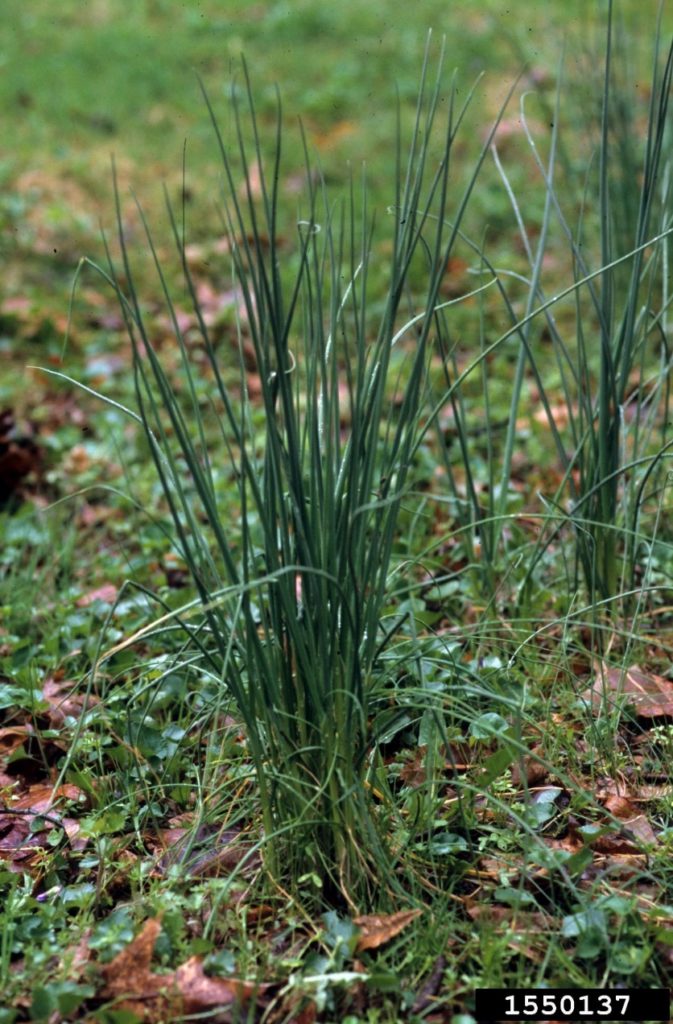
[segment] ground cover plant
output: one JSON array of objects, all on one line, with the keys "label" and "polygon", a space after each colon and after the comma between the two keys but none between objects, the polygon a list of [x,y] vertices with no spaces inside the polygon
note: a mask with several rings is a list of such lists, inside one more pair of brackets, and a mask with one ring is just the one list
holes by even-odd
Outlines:
[{"label": "ground cover plant", "polygon": [[[592,22],[602,42],[579,80],[565,62],[509,82],[487,120],[437,40],[403,67],[399,101],[380,136],[385,167],[343,169],[313,137],[309,118],[346,88],[309,93],[303,129],[283,118],[277,95],[240,65],[226,93],[212,91],[204,75],[204,120],[221,166],[215,201],[205,222],[193,194],[190,158],[167,187],[165,211],[127,196],[128,169],[117,159],[116,221],[71,283],[54,276],[44,289],[51,311],[60,287],[62,310],[43,319],[16,294],[3,304],[6,353],[43,368],[30,371],[36,390],[0,420],[2,511],[2,942],[3,1020],[461,1020],[471,1020],[477,986],[667,986],[670,978],[670,667],[669,418],[670,57],[665,22],[654,21],[644,66],[625,31],[633,12],[615,2]],[[279,5],[264,31],[344,34],[347,13],[318,16],[303,4],[300,19]],[[23,270],[15,250],[8,265],[35,296],[39,245]],[[147,16],[159,24],[171,6],[158,3]]]}]

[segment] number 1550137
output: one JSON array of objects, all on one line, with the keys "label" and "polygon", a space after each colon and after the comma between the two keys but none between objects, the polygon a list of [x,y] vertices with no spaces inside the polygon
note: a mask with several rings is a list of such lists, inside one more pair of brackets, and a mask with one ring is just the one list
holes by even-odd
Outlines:
[{"label": "number 1550137", "polygon": [[668,989],[644,990],[614,989],[579,990],[575,989],[537,989],[533,990],[483,989],[475,993],[475,1016],[478,1021],[508,1020],[517,1021],[537,1021],[552,1020],[585,1021],[594,1020],[617,1021],[669,1021],[670,998]]}]

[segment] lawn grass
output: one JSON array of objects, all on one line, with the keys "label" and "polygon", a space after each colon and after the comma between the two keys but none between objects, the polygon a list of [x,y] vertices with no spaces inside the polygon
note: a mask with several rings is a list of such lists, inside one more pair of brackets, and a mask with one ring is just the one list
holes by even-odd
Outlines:
[{"label": "lawn grass", "polygon": [[[3,164],[6,273],[2,309],[0,399],[38,426],[44,465],[2,512],[0,673],[2,684],[2,916],[0,1020],[176,1020],[226,1004],[222,1020],[470,1021],[477,987],[670,985],[671,564],[666,451],[668,265],[652,262],[638,295],[655,314],[655,330],[639,315],[628,389],[620,396],[621,461],[646,460],[622,476],[615,509],[569,505],[594,485],[588,396],[599,377],[599,314],[576,280],[634,245],[626,213],[601,248],[599,170],[586,172],[601,120],[599,55],[604,52],[605,20],[579,2],[550,13],[532,5],[404,5],[177,5],[157,0],[125,10],[101,0],[82,13],[77,4],[23,3],[1,26],[3,104],[15,112],[12,151]],[[426,37],[424,22],[447,34],[448,66],[457,65],[456,101],[486,72],[455,141],[453,190],[460,196],[506,92],[526,57],[531,65],[495,135],[506,181],[489,159],[463,223],[469,242],[457,240],[438,298],[451,302],[485,282],[467,271],[497,269],[510,305],[492,287],[453,307],[424,380],[424,417],[435,403],[442,412],[407,453],[377,639],[368,671],[366,810],[391,842],[372,885],[373,851],[352,832],[370,881],[361,887],[336,848],[292,861],[293,806],[285,823],[269,812],[259,780],[296,795],[314,763],[312,733],[276,766],[264,744],[274,730],[273,704],[258,733],[237,692],[225,618],[199,612],[210,554],[176,543],[176,519],[152,468],[152,442],[120,408],[136,404],[132,368],[142,373],[143,351],[130,351],[113,291],[87,265],[78,278],[66,353],[62,352],[72,279],[82,254],[104,260],[96,217],[101,213],[118,266],[108,155],[114,149],[121,192],[120,220],[133,255],[139,301],[133,315],[157,349],[177,416],[162,439],[168,453],[181,416],[191,414],[209,455],[205,517],[195,510],[184,461],[195,479],[203,451],[185,446],[172,468],[172,485],[196,536],[208,521],[227,526],[218,557],[241,548],[273,575],[293,564],[272,565],[269,527],[236,468],[241,439],[224,426],[234,458],[225,458],[207,346],[201,343],[156,180],[162,177],[181,217],[183,137],[187,136],[187,262],[228,392],[245,417],[252,468],[283,473],[285,435],[263,458],[275,393],[261,345],[241,330],[242,310],[213,210],[221,176],[212,129],[192,73],[198,71],[228,143],[235,135],[226,90],[246,51],[264,159],[272,158],[277,81],[286,119],[277,236],[258,228],[253,257],[280,263],[284,283],[298,268],[295,220],[309,217],[297,114],[330,197],[344,196],[366,157],[369,209],[377,212],[362,337],[380,318],[391,245],[397,83],[402,139],[409,140]],[[646,127],[653,32],[633,32],[657,12],[654,4],[616,4],[639,89],[626,93],[641,140]],[[259,657],[296,596],[294,576],[273,606],[279,576],[257,608],[246,609],[247,649]],[[142,200],[186,343],[179,346],[127,187],[132,182]],[[537,81],[539,94],[525,108],[543,165],[557,145],[554,193],[532,183],[537,170],[515,103]],[[386,390],[393,425],[404,421],[398,397],[409,378],[409,344],[393,348]],[[428,282],[420,257],[410,267],[404,320],[413,318]],[[286,391],[307,446],[314,409],[292,379]],[[107,405],[63,380],[22,367],[35,363],[77,379],[113,401]],[[615,537],[613,569],[605,576],[590,552],[606,535]],[[587,267],[557,229],[552,198],[567,216]],[[567,30],[566,87],[555,113],[560,34]],[[632,209],[633,185],[609,167],[620,210]],[[153,993],[151,968],[183,992],[183,1002]],[[287,858],[269,856],[268,836],[279,826],[289,838]],[[382,466],[389,437],[386,417],[370,437]],[[525,317],[567,288],[546,324]],[[350,392],[351,422],[334,422],[335,451],[353,421],[355,389]],[[243,203],[244,174],[234,158],[232,191]],[[319,602],[325,594],[306,571],[301,583]],[[665,203],[645,239],[668,227]],[[619,265],[614,271],[616,301],[628,294]],[[264,201],[251,169],[252,212]],[[571,367],[582,368],[589,388],[575,387]],[[117,293],[127,295],[132,277],[123,267]],[[311,381],[311,356],[307,348],[298,365]],[[569,464],[558,449],[583,450],[587,453]],[[548,125],[561,113],[558,139]]]}]

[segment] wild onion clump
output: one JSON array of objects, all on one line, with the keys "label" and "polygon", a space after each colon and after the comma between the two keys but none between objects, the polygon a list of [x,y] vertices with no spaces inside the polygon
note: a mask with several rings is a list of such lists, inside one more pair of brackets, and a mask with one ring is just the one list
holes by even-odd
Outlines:
[{"label": "wild onion clump", "polygon": [[[464,186],[457,190],[451,174],[455,138],[464,114],[453,87],[443,96],[441,69],[429,86],[426,55],[411,143],[404,159],[398,131],[387,241],[383,245],[368,212],[366,182],[335,205],[312,168],[305,143],[306,191],[293,246],[281,234],[281,144],[286,138],[278,105],[273,159],[265,166],[251,89],[246,75],[247,117],[241,111],[240,91],[232,90],[234,141],[224,138],[207,97],[225,179],[221,211],[238,308],[236,356],[228,358],[209,328],[186,252],[184,228],[169,201],[168,210],[185,289],[198,327],[201,362],[196,361],[149,227],[142,218],[177,346],[169,353],[156,346],[136,287],[119,195],[117,201],[121,270],[111,257],[105,274],[116,290],[133,348],[138,411],[171,516],[176,542],[196,585],[201,621],[193,625],[194,605],[165,616],[188,630],[195,653],[237,708],[256,776],[266,863],[275,879],[321,876],[326,891],[360,907],[383,882],[390,890],[403,884],[405,853],[445,817],[438,778],[450,746],[447,726],[453,714],[459,731],[470,718],[471,699],[488,696],[477,676],[474,690],[449,687],[456,665],[445,646],[442,683],[424,688],[420,640],[412,628],[397,657],[394,641],[402,620],[389,610],[401,513],[412,496],[414,464],[424,441],[450,408],[458,441],[458,456],[437,445],[448,493],[429,497],[450,507],[455,535],[480,541],[480,557],[466,559],[481,582],[486,610],[496,608],[503,580],[513,577],[512,646],[520,650],[538,634],[531,612],[541,565],[559,539],[570,602],[583,574],[588,606],[577,613],[602,629],[598,607],[616,607],[645,542],[640,512],[671,443],[652,446],[671,363],[665,346],[654,387],[648,345],[653,333],[666,339],[669,171],[665,128],[673,58],[654,74],[649,126],[630,234],[617,235],[610,160],[614,96],[609,29],[598,159],[597,215],[572,233],[555,182],[559,130],[560,92],[546,163],[520,111],[542,187],[543,217],[533,230],[494,149],[495,160],[518,227],[530,274],[497,269],[464,230],[465,212],[497,130],[492,128]],[[544,502],[535,538],[508,551],[515,519],[507,505],[520,408],[531,383],[547,424],[562,483]],[[410,723],[427,754],[424,796],[403,816],[387,781],[381,747],[402,725]],[[494,361],[509,340],[516,346],[504,443],[496,443],[490,418],[491,396],[499,372]],[[467,295],[447,299],[441,289],[458,243],[476,253],[476,287]],[[488,484],[477,482],[475,444],[465,416],[475,399],[465,386],[473,373],[481,381]],[[476,296],[474,350],[462,366],[455,360],[451,307]],[[568,246],[570,282],[550,295],[543,286],[543,265],[554,226]],[[497,336],[486,339],[484,293],[501,298]],[[566,296],[576,301],[572,339],[551,311]],[[413,693],[397,686],[411,659],[420,664]],[[508,732],[500,772],[525,748]],[[462,793],[474,797],[473,781],[459,787],[450,814],[462,814]],[[633,428],[625,425],[624,407],[633,392],[638,408]],[[551,343],[556,383],[549,384],[548,353],[532,326]],[[246,365],[253,358],[259,393],[251,397]],[[560,388],[568,412],[564,426],[554,412]],[[587,180],[580,213],[591,213]]]},{"label": "wild onion clump", "polygon": [[[239,379],[233,393],[201,309],[177,218],[168,204],[175,240],[213,385],[206,407],[199,402],[196,371],[148,228],[147,233],[182,359],[182,389],[176,388],[153,345],[136,289],[118,200],[123,275],[109,266],[133,345],[138,407],[182,552],[200,596],[205,626],[194,634],[212,670],[217,672],[241,715],[258,785],[269,868],[278,877],[317,870],[330,888],[355,898],[387,876],[394,853],[389,840],[391,812],[375,783],[379,763],[378,740],[390,718],[385,682],[377,668],[388,638],[381,625],[399,513],[419,439],[428,430],[428,371],[436,335],[447,331],[442,314],[457,300],[440,301],[440,287],[478,169],[454,208],[449,209],[449,162],[460,117],[453,91],[446,104],[442,152],[431,166],[429,146],[440,105],[440,78],[428,89],[424,70],[412,141],[404,164],[398,141],[386,295],[370,308],[369,272],[374,258],[365,189],[352,188],[346,207],[333,207],[307,165],[307,209],[298,222],[296,252],[290,256],[277,237],[282,129],[279,108],[273,166],[265,169],[249,82],[247,91],[256,187],[236,91],[232,95],[239,163],[245,185],[239,188],[229,148],[209,103],[227,185],[221,212],[242,309],[239,321]],[[224,458],[237,496],[238,524],[230,529],[217,482]],[[253,403],[247,390],[243,340],[252,345],[261,391]],[[216,423],[222,446],[216,458],[206,443],[207,422]],[[410,269],[424,280],[422,296],[409,286]],[[391,358],[404,351],[396,382],[391,380]]]}]

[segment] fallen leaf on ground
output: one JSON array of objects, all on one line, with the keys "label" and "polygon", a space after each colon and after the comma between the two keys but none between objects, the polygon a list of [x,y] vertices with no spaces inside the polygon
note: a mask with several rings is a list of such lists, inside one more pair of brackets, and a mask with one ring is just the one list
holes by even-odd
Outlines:
[{"label": "fallen leaf on ground", "polygon": [[49,775],[50,769],[62,756],[68,745],[55,735],[38,737],[36,730],[31,723],[0,729],[0,763],[4,769],[3,775],[10,777],[21,786],[22,792],[29,784],[44,780]]},{"label": "fallen leaf on ground", "polygon": [[29,725],[23,726],[13,726],[0,728],[0,759],[6,759],[16,750],[20,748],[28,739],[35,735],[34,729]]},{"label": "fallen leaf on ground", "polygon": [[664,783],[659,785],[653,784],[639,786],[636,791],[631,794],[631,800],[638,803],[649,802],[656,800],[670,800],[673,795],[673,786],[669,783]]},{"label": "fallen leaf on ground", "polygon": [[645,815],[639,813],[625,797],[615,794],[611,794],[604,801],[605,808],[622,823],[622,827],[617,834],[600,837],[594,845],[595,849],[608,853],[637,853],[639,845],[656,845],[658,841],[655,833]]},{"label": "fallen leaf on ground", "polygon": [[[159,857],[155,871],[163,875],[172,867],[180,865],[187,877],[212,877],[227,873],[237,866],[250,850],[251,842],[240,840],[240,829],[224,829],[218,824],[201,824],[195,832],[191,824],[192,815],[183,815],[171,822],[172,827],[159,832],[158,847],[163,851]],[[244,871],[259,867],[261,858],[258,852],[248,858],[244,867]]]},{"label": "fallen leaf on ground", "polygon": [[387,942],[398,934],[421,913],[420,908],[388,915],[365,915],[354,918],[354,924],[361,930],[356,949],[360,951],[376,948]]},{"label": "fallen leaf on ground", "polygon": [[[36,784],[19,797],[0,809],[0,859],[11,871],[26,871],[32,874],[40,874],[43,852],[50,847],[48,836],[50,832],[61,829],[73,850],[81,851],[86,847],[88,840],[79,837],[80,825],[77,820],[62,816],[54,806],[59,799],[77,800],[82,794],[76,786],[68,784],[56,788],[48,784]],[[35,821],[46,816],[36,832],[32,831]]]},{"label": "fallen leaf on ground", "polygon": [[414,754],[413,759],[404,764],[400,771],[400,778],[405,784],[411,788],[417,788],[425,783],[426,779],[425,762],[427,751],[427,746],[421,746]]},{"label": "fallen leaf on ground", "polygon": [[519,874],[520,866],[504,859],[486,857],[482,857],[478,862],[478,868],[468,869],[468,875],[473,878],[498,880],[503,879],[510,881]]},{"label": "fallen leaf on ground", "polygon": [[116,599],[118,591],[116,587],[112,584],[106,584],[88,592],[77,599],[76,604],[79,608],[86,607],[99,600],[112,605]]},{"label": "fallen leaf on ground", "polygon": [[67,680],[58,681],[49,677],[42,686],[42,695],[48,706],[45,713],[51,724],[56,728],[62,726],[66,718],[79,719],[85,707],[85,701],[88,708],[99,700],[93,695],[86,696],[85,694],[75,692],[77,685],[71,681]]},{"label": "fallen leaf on ground", "polygon": [[593,862],[583,871],[579,886],[592,890],[598,878],[609,880],[611,888],[623,882],[625,888],[634,894],[634,883],[641,883],[647,867],[647,855],[643,853],[596,853]]},{"label": "fallen leaf on ground", "polygon": [[76,800],[83,796],[82,792],[76,785],[68,783],[62,785],[55,789],[51,784],[38,784],[30,787],[28,791],[11,804],[12,809],[28,810],[37,815],[48,813],[59,799]]},{"label": "fallen leaf on ground", "polygon": [[194,956],[178,968],[175,973],[175,985],[179,991],[183,1001],[183,1013],[189,1014],[236,1002],[246,1002],[260,991],[261,987],[253,983],[231,978],[210,977],[205,974],[201,958]]},{"label": "fallen leaf on ground", "polygon": [[533,748],[529,756],[524,756],[521,761],[517,762],[512,766],[511,773],[513,785],[520,786],[525,778],[527,786],[532,786],[542,783],[547,777],[549,773],[549,766],[545,763],[541,763],[543,752],[543,748],[538,745]]},{"label": "fallen leaf on ground", "polygon": [[148,919],[140,932],[110,963],[101,966],[101,974],[106,984],[101,994],[105,998],[115,998],[123,996],[133,996],[134,1000],[128,999],[125,1007],[135,1013],[132,1003],[138,1001],[140,1008],[139,1015],[144,1018],[147,1000],[155,999],[170,986],[173,974],[157,975],[149,971],[155,944],[161,931],[161,923],[159,919]]},{"label": "fallen leaf on ground", "polygon": [[147,921],[138,936],[109,963],[101,966],[100,971],[105,983],[99,995],[103,998],[117,1000],[116,1007],[134,1013],[144,1022],[157,1022],[163,1019],[176,1019],[187,1014],[196,1014],[222,1007],[247,1002],[254,996],[262,993],[268,986],[231,978],[208,977],[204,972],[202,959],[193,956],[173,972],[157,974],[150,970],[154,947],[161,931],[161,921],[155,918]]},{"label": "fallen leaf on ground", "polygon": [[645,718],[673,717],[673,683],[658,675],[643,672],[639,666],[635,665],[626,670],[615,668],[599,669],[591,688],[582,695],[596,710],[603,706],[610,706],[614,701],[614,697],[624,695],[628,697],[628,702],[634,706],[638,715]]},{"label": "fallen leaf on ground", "polygon": [[412,1013],[419,1014],[432,1006],[433,1000],[439,991],[443,978],[446,965],[446,958],[440,955],[435,961],[431,972],[417,995],[412,1007]]}]

